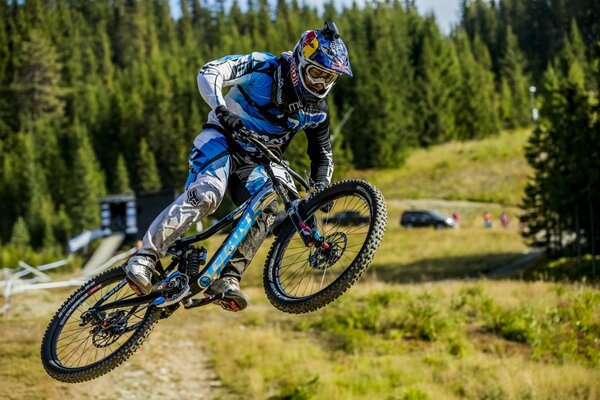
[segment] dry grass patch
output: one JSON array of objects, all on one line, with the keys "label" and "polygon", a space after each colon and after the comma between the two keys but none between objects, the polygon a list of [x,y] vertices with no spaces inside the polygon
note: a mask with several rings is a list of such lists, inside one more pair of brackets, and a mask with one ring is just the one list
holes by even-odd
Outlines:
[{"label": "dry grass patch", "polygon": [[497,136],[477,141],[453,142],[426,149],[416,150],[409,156],[405,165],[399,169],[368,171],[353,171],[349,173],[352,177],[360,176],[381,188],[386,198],[435,198],[453,200],[469,200],[516,205],[520,203],[525,185],[530,169],[524,157],[524,146],[530,134],[529,130],[506,131]]}]

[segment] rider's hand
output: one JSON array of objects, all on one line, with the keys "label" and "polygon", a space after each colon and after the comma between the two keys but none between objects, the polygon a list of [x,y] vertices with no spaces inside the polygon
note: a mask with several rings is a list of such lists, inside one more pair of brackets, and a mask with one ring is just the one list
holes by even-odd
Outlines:
[{"label": "rider's hand", "polygon": [[225,130],[232,133],[244,127],[244,125],[241,118],[236,114],[227,109],[224,105],[220,105],[215,109],[215,113],[219,121]]}]

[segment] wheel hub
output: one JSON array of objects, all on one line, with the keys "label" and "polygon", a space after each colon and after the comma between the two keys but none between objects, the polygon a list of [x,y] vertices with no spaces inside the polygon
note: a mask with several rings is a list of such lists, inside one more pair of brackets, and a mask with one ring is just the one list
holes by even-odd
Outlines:
[{"label": "wheel hub", "polygon": [[330,267],[341,258],[347,246],[347,236],[341,232],[335,232],[324,237],[323,245],[315,248],[311,249],[309,257],[309,263],[312,268],[322,271]]},{"label": "wheel hub", "polygon": [[124,310],[118,310],[109,314],[107,318],[100,321],[92,328],[90,332],[92,335],[92,342],[96,347],[101,348],[109,346],[118,340],[121,336],[121,335],[127,331],[128,318]]}]

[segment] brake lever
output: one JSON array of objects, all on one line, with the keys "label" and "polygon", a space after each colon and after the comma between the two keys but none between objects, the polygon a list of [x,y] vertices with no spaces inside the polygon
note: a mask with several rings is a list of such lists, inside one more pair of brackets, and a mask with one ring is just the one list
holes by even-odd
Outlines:
[{"label": "brake lever", "polygon": [[[258,148],[262,155],[270,161],[282,166],[291,175],[304,186],[306,190],[310,190],[310,185],[298,174],[285,164],[283,158],[273,153],[260,139],[259,135],[255,132],[245,127],[244,127],[236,132],[236,136],[238,136],[240,141],[253,145]],[[252,157],[254,155],[253,155],[248,152]]]},{"label": "brake lever", "polygon": [[278,163],[282,163],[282,159],[274,154],[260,139],[257,133],[249,129],[244,127],[236,132],[236,136],[240,139],[239,140],[247,143],[256,146],[268,160]]}]

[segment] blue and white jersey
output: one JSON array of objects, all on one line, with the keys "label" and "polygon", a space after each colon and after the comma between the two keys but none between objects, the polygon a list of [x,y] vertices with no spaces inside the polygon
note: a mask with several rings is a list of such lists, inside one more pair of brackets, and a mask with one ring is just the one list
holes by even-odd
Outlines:
[{"label": "blue and white jersey", "polygon": [[[203,98],[212,109],[208,117],[208,123],[220,125],[214,111],[217,106],[223,105],[240,116],[246,127],[260,134],[266,145],[279,147],[283,152],[297,131],[304,130],[308,140],[307,152],[311,160],[311,178],[318,183],[330,182],[333,169],[332,149],[329,134],[329,114],[326,100],[308,106],[297,100],[286,98],[284,86],[294,79],[298,79],[294,71],[291,75],[285,64],[290,53],[284,53],[280,58],[268,53],[255,52],[247,55],[233,55],[224,57],[208,63],[202,67],[197,77],[198,88]],[[222,93],[222,89],[228,86],[233,86],[225,97]]]}]

